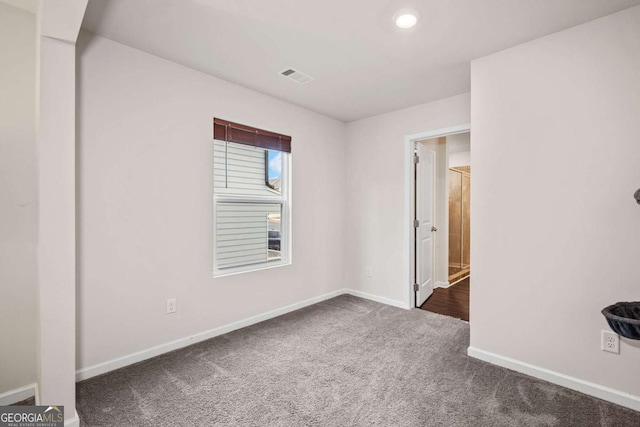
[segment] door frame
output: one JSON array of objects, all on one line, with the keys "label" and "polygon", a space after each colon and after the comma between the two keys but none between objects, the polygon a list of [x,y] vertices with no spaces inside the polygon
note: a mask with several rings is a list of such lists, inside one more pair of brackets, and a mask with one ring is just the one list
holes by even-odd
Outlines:
[{"label": "door frame", "polygon": [[414,154],[414,143],[423,140],[449,136],[451,135],[469,132],[471,131],[471,123],[464,124],[406,135],[404,139],[405,151],[405,163],[404,167],[405,171],[405,193],[404,197],[405,201],[404,252],[405,303],[407,308],[415,308],[416,301],[414,287],[415,279],[415,232],[414,223],[415,201],[415,192],[414,175],[415,171]]}]

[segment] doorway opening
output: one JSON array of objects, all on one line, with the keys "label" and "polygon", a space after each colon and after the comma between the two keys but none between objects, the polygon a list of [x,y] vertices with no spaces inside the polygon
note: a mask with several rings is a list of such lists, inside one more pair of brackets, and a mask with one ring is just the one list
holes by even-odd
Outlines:
[{"label": "doorway opening", "polygon": [[429,138],[417,138],[412,141],[414,159],[413,178],[413,254],[414,280],[412,289],[415,293],[414,306],[425,310],[459,318],[465,321],[469,321],[469,296],[471,268],[470,261],[470,197],[471,181],[470,136],[469,129],[453,133],[443,134]]},{"label": "doorway opening", "polygon": [[451,285],[470,277],[470,193],[471,177],[470,172],[466,172],[470,167],[449,168],[449,235],[448,280]]},{"label": "doorway opening", "polygon": [[470,277],[470,202],[471,180],[470,137],[469,133],[450,136],[447,140],[447,145],[449,174],[448,197],[449,213],[448,217],[449,231],[449,246],[448,265],[449,273],[448,282],[452,285]]}]

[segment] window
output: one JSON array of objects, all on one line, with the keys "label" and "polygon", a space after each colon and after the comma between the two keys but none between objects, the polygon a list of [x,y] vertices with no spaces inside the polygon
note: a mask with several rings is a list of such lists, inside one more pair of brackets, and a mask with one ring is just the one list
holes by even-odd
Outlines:
[{"label": "window", "polygon": [[291,148],[290,137],[214,118],[214,165],[213,169],[214,183],[214,276],[230,274],[289,263],[289,228],[290,208],[288,196],[288,159]]}]

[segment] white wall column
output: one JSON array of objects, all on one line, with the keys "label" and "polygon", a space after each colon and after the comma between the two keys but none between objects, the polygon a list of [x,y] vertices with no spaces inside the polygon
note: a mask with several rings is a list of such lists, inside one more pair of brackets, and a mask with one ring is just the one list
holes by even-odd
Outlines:
[{"label": "white wall column", "polygon": [[39,404],[64,405],[67,425],[79,424],[75,408],[75,234],[75,45],[87,0],[48,0],[40,4],[39,65],[39,125],[38,129],[39,207],[39,225],[38,264],[40,305]]}]

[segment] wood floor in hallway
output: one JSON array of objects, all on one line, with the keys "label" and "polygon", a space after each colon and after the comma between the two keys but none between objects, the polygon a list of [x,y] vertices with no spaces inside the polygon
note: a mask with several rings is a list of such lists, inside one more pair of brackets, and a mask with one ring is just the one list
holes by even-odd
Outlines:
[{"label": "wood floor in hallway", "polygon": [[470,278],[467,278],[447,288],[436,288],[433,293],[423,304],[420,309],[461,319],[469,322],[469,300]]}]

